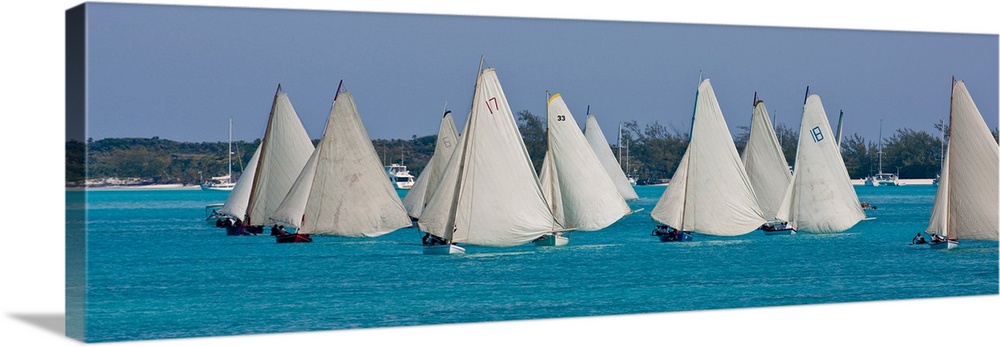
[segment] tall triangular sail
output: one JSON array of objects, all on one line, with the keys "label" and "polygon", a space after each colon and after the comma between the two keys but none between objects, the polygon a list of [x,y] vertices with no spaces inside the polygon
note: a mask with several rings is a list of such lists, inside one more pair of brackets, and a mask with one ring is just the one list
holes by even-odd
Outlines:
[{"label": "tall triangular sail", "polygon": [[446,111],[440,123],[434,153],[409,192],[405,196],[402,202],[411,217],[419,219],[428,200],[439,184],[447,163],[455,149],[459,144],[459,136],[455,126],[451,111]]},{"label": "tall triangular sail", "polygon": [[630,212],[630,208],[626,203],[605,170],[595,169],[601,167],[601,163],[587,141],[561,96],[558,92],[549,98],[547,115],[549,149],[544,162],[550,167],[542,171],[540,179],[543,186],[542,191],[554,212],[556,219],[563,227],[583,231],[602,230]]},{"label": "tall triangular sail", "polygon": [[602,166],[609,176],[620,194],[626,200],[635,200],[639,198],[636,193],[615,157],[594,115],[588,115],[585,126],[584,134],[587,140],[600,162]]},{"label": "tall triangular sail", "polygon": [[247,166],[247,170],[243,172],[230,192],[222,207],[219,209],[219,213],[241,219],[243,219],[246,213],[250,195],[252,188],[257,164],[261,150],[261,146],[258,146],[251,158]]},{"label": "tall triangular sail", "polygon": [[1000,177],[1000,148],[990,132],[963,81],[955,81],[952,92],[951,117],[949,130],[950,138],[945,158],[931,219],[927,231],[942,234],[955,239],[998,241],[1000,226],[1000,198],[998,198]]},{"label": "tall triangular sail", "polygon": [[838,145],[819,96],[811,93],[806,99],[799,134],[799,138],[792,181],[778,210],[777,218],[789,222],[789,226],[799,231],[814,233],[835,233],[847,230],[865,217],[841,156]]},{"label": "tall triangular sail", "polygon": [[[332,235],[350,237],[376,237],[412,225],[397,194],[389,181],[385,179],[383,168],[362,121],[351,93],[344,91],[338,95],[330,113],[324,135],[309,162],[276,214],[275,220],[297,223],[299,233]],[[304,201],[300,208],[298,201]]]},{"label": "tall triangular sail", "polygon": [[491,68],[482,72],[476,85],[471,112],[462,133],[462,141],[450,159],[440,184],[425,207],[418,224],[421,230],[460,243],[488,246],[511,246],[527,243],[562,226],[555,222],[542,194],[538,179],[495,71]]},{"label": "tall triangular sail", "polygon": [[759,99],[755,104],[752,117],[750,135],[742,157],[746,172],[756,195],[758,204],[765,218],[774,219],[791,180],[791,175],[781,147],[769,118],[767,110],[763,101]]},{"label": "tall triangular sail", "polygon": [[314,149],[313,145],[287,95],[279,86],[275,95],[264,137],[260,146],[260,156],[257,163],[247,210],[248,225],[262,225],[269,224],[269,219],[286,195]]},{"label": "tall triangular sail", "polygon": [[665,191],[651,213],[652,218],[658,222],[681,230],[721,236],[733,236],[746,234],[760,227],[765,221],[756,200],[755,194],[739,157],[710,82],[706,79],[700,84],[696,101],[690,141],[679,166]]}]

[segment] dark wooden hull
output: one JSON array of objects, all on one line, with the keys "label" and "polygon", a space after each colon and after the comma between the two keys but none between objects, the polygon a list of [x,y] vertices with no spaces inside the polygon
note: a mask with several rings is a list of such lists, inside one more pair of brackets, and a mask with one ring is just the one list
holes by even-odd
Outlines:
[{"label": "dark wooden hull", "polygon": [[308,234],[289,234],[285,235],[280,235],[276,236],[276,243],[305,243],[312,242],[311,236]]}]

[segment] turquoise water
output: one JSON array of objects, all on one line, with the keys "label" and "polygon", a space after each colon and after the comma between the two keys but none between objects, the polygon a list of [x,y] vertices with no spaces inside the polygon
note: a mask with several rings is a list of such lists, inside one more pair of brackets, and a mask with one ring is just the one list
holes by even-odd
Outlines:
[{"label": "turquoise water", "polygon": [[621,314],[993,294],[998,294],[998,250],[996,242],[963,241],[958,249],[943,251],[907,245],[914,234],[926,228],[935,190],[934,186],[856,187],[860,199],[879,207],[867,213],[876,220],[863,221],[844,233],[829,235],[764,236],[760,232],[729,238],[696,235],[691,243],[661,243],[649,234],[654,225],[648,215],[665,187],[636,187],[641,199],[630,203],[633,208],[646,208],[601,231],[570,234],[570,246],[554,248],[529,245],[507,248],[467,247],[467,254],[455,256],[423,256],[417,228],[402,229],[372,240],[316,236],[310,244],[276,244],[271,236],[232,236],[203,222],[205,204],[223,201],[228,193],[196,190],[88,191],[86,315],[86,341],[113,341],[507,320]]}]

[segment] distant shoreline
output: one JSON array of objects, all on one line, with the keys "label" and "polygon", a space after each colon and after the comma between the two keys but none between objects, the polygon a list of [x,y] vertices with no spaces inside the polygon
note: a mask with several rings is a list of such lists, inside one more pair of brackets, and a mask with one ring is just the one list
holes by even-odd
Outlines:
[{"label": "distant shoreline", "polygon": [[[933,185],[934,179],[897,179],[903,185]],[[851,182],[854,185],[864,185],[864,179],[852,179]]]},{"label": "distant shoreline", "polygon": [[113,185],[89,187],[67,187],[66,190],[76,191],[91,190],[190,190],[201,189],[200,185],[184,184],[178,183],[176,184],[159,184],[137,185]]}]

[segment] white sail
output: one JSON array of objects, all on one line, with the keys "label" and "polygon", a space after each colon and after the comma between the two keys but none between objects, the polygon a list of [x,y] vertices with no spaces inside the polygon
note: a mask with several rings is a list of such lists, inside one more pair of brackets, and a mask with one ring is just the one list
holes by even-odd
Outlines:
[{"label": "white sail", "polygon": [[952,96],[949,145],[945,157],[945,162],[940,181],[928,232],[937,232],[956,239],[987,240],[997,241],[1000,227],[1000,201],[998,183],[1000,179],[1000,148],[990,132],[981,114],[962,81],[958,81],[953,85]]},{"label": "white sail", "polygon": [[589,231],[603,229],[629,213],[630,209],[610,178],[584,136],[560,94],[556,93],[549,98],[547,115],[549,149],[546,156],[546,163],[550,167],[541,174],[542,191],[554,212],[555,218],[563,227],[583,231]]},{"label": "white sail", "polygon": [[636,193],[615,157],[594,115],[588,115],[585,126],[584,134],[588,142],[595,153],[604,169],[621,195],[626,200],[635,200],[639,198]]},{"label": "white sail", "polygon": [[241,219],[245,216],[253,183],[258,160],[261,150],[261,146],[258,146],[247,165],[247,169],[240,177],[229,194],[223,205],[219,210],[219,213]]},{"label": "white sail", "polygon": [[[376,237],[412,225],[397,194],[389,181],[385,179],[382,165],[362,122],[352,95],[347,91],[339,93],[330,114],[324,134],[310,162],[314,163],[305,167],[279,211],[289,202],[288,214],[294,218],[297,212],[301,220],[298,233],[344,236],[349,237]],[[301,210],[295,211],[301,198],[293,194],[306,195]]]},{"label": "white sail", "polygon": [[435,191],[440,181],[446,165],[459,141],[459,136],[451,112],[447,110],[440,123],[434,153],[408,193],[407,193],[402,202],[411,217],[419,219],[425,205],[429,199],[431,193]]},{"label": "white sail", "polygon": [[420,229],[455,242],[487,246],[512,246],[526,243],[561,227],[553,218],[539,187],[539,182],[495,71],[491,68],[481,72],[477,83],[470,115],[462,132],[461,144],[452,155],[439,186],[426,205],[418,223]]},{"label": "white sail", "polygon": [[305,208],[308,200],[309,194],[317,171],[316,169],[320,152],[321,152],[318,146],[309,158],[290,188],[288,193],[269,218],[268,224],[277,224],[302,228]]},{"label": "white sail", "polygon": [[247,213],[249,225],[262,225],[269,224],[269,218],[284,198],[314,149],[313,145],[290,101],[279,85],[275,95],[265,134],[263,138],[248,205]]},{"label": "white sail", "polygon": [[757,101],[753,109],[750,135],[742,157],[746,172],[756,195],[758,204],[765,218],[774,219],[791,180],[791,174],[770,120],[765,105],[763,101]]},{"label": "white sail", "polygon": [[847,230],[865,217],[841,156],[840,151],[819,96],[813,94],[808,96],[804,108],[792,181],[779,208],[777,218],[789,222],[789,226],[799,231],[814,233],[835,233]]},{"label": "white sail", "polygon": [[651,217],[658,222],[682,230],[720,236],[733,236],[745,234],[757,229],[765,222],[749,180],[739,157],[710,82],[706,79],[700,84],[697,97],[690,141],[683,157],[666,190],[651,212]]},{"label": "white sail", "polygon": [[943,162],[931,215],[930,221],[926,230],[927,233],[936,234],[943,236],[948,236],[948,201],[949,183],[948,174],[950,170],[949,159],[947,153],[943,158]]}]

